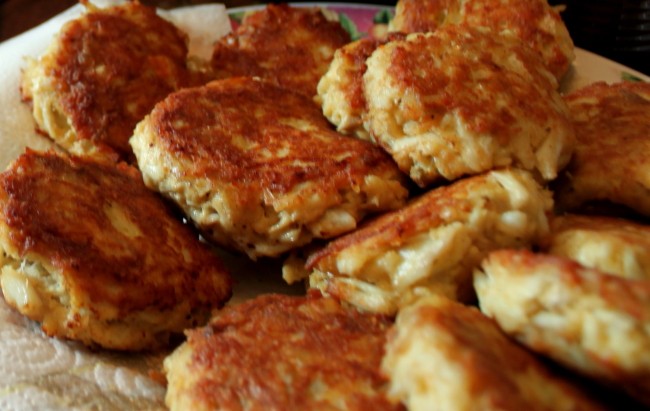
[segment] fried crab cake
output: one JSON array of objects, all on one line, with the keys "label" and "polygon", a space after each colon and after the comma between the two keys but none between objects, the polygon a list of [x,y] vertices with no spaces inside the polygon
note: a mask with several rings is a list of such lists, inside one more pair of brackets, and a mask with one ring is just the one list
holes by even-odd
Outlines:
[{"label": "fried crab cake", "polygon": [[584,216],[572,214],[552,218],[550,236],[543,248],[549,253],[571,259],[587,267],[628,278],[650,280],[650,226],[619,218],[600,216]]},{"label": "fried crab cake", "polygon": [[537,56],[521,44],[461,25],[445,26],[433,33],[410,34],[405,40],[392,41],[376,49],[366,62],[367,69],[364,75],[364,90],[367,103],[370,133],[377,142],[393,156],[400,168],[421,186],[483,172],[492,169],[511,165],[538,173],[546,180],[552,180],[570,159],[574,143],[574,134],[567,107],[556,89],[556,81],[541,65]]},{"label": "fried crab cake", "polygon": [[626,279],[582,266],[566,258],[523,251],[503,250],[492,253],[482,264],[482,270],[475,272],[475,285],[482,311],[494,318],[505,331],[533,350],[583,374],[616,384],[641,401],[650,404],[650,281]]},{"label": "fried crab cake", "polygon": [[339,132],[366,140],[371,140],[365,124],[367,111],[363,85],[363,75],[366,70],[366,60],[378,46],[392,40],[405,37],[400,33],[391,33],[386,39],[365,38],[352,42],[338,49],[335,53],[327,72],[323,75],[318,83],[316,101],[322,105],[323,113],[336,127]]},{"label": "fried crab cake", "polygon": [[509,37],[522,42],[540,55],[546,68],[559,80],[565,75],[575,57],[573,44],[570,34],[559,13],[557,8],[549,6],[547,0],[399,0],[396,5],[395,16],[389,26],[389,30],[408,33],[419,32],[431,32],[448,25],[464,24],[474,27],[481,27],[489,30],[497,35]]},{"label": "fried crab cake", "polygon": [[423,299],[399,313],[394,327],[389,331],[385,354],[381,367],[390,380],[389,395],[402,401],[410,411],[446,410],[463,411],[514,411],[605,410],[583,391],[560,376],[555,374],[531,353],[506,336],[493,321],[474,308],[437,296],[431,296]]},{"label": "fried crab cake", "polygon": [[160,198],[145,187],[138,172],[133,167],[88,159],[28,151],[14,162],[0,177],[0,283],[6,301],[24,315],[39,322],[46,334],[80,341],[85,344],[120,350],[140,350],[164,346],[171,335],[207,321],[212,309],[221,306],[230,297],[230,278],[215,255],[200,241],[195,233],[176,219]]},{"label": "fried crab cake", "polygon": [[227,307],[216,315],[206,327],[187,331],[187,341],[166,358],[164,365],[168,382],[166,401],[171,410],[266,410],[273,411],[296,410],[403,410],[403,406],[389,402],[385,394],[386,380],[379,371],[387,331],[392,322],[387,317],[359,312],[332,299],[315,296],[295,297],[280,295],[264,295],[238,305]]},{"label": "fried crab cake", "polygon": [[78,155],[118,157],[130,161],[134,160],[128,141],[136,124],[161,100],[171,92],[187,85],[190,77],[186,65],[186,36],[170,23],[156,15],[155,9],[133,2],[104,9],[99,9],[82,0],[88,11],[79,18],[71,21],[63,27],[44,55],[37,60],[31,60],[23,73],[21,90],[25,99],[31,101],[37,126],[63,148]]},{"label": "fried crab cake", "polygon": [[605,201],[626,206],[646,216],[650,216],[650,161],[648,161],[650,150],[650,83],[639,83],[625,82],[610,84],[598,82],[573,92],[565,97],[574,125],[577,142],[574,157],[555,187],[557,205],[560,210],[575,210],[592,201]]},{"label": "fried crab cake", "polygon": [[243,76],[253,76],[266,79],[278,85],[303,93],[310,97],[314,97],[319,79],[327,70],[336,49],[348,43],[351,39],[338,21],[330,21],[319,8],[307,8],[291,7],[285,4],[270,4],[265,8],[246,15],[240,26],[233,32],[216,43],[212,58],[212,66],[216,78]]},{"label": "fried crab cake", "polygon": [[159,104],[145,120],[139,124],[131,142],[146,184],[174,200],[209,239],[222,245],[245,253],[252,258],[263,256],[276,256],[310,242],[314,238],[330,238],[354,229],[360,219],[368,213],[397,208],[403,204],[409,192],[401,185],[403,177],[391,159],[379,148],[368,142],[344,136],[334,131],[311,98],[264,81],[251,78],[231,78],[210,83],[204,87],[189,89],[173,94]]},{"label": "fried crab cake", "polygon": [[309,279],[311,287],[370,311],[391,314],[421,296],[429,294],[441,294],[454,299],[469,301],[473,299],[472,271],[489,251],[505,247],[526,247],[537,241],[548,232],[547,214],[552,208],[551,194],[539,186],[529,173],[521,170],[492,171],[459,181],[451,185],[430,191],[401,209],[384,215],[354,232],[335,240],[323,249],[311,255],[306,266],[312,273]]}]

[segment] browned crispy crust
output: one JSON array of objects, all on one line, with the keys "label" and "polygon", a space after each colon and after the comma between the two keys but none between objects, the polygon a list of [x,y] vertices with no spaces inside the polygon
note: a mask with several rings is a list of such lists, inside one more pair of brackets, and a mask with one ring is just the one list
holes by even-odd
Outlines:
[{"label": "browned crispy crust", "polygon": [[155,9],[142,5],[136,1],[105,9],[90,8],[85,15],[65,25],[58,36],[58,48],[53,65],[47,68],[46,75],[53,78],[61,107],[71,123],[78,140],[89,140],[101,150],[117,153],[122,159],[133,161],[133,156],[128,141],[137,122],[143,118],[157,102],[173,91],[187,85],[190,77],[186,68],[186,36],[170,23],[156,15]]},{"label": "browned crispy crust", "polygon": [[212,65],[217,78],[236,76],[256,76],[268,79],[279,85],[302,92],[309,96],[315,95],[317,82],[327,69],[335,50],[350,41],[349,35],[337,21],[328,21],[320,9],[291,7],[286,4],[270,4],[265,8],[247,15],[240,26],[232,33],[219,41],[215,46],[212,58]]},{"label": "browned crispy crust", "polygon": [[623,82],[612,84],[598,82],[571,93],[565,99],[570,110],[576,133],[577,144],[573,159],[556,187],[556,200],[560,209],[575,210],[591,201],[607,201],[626,206],[646,216],[650,216],[650,163],[647,158],[650,151],[650,83]]},{"label": "browned crispy crust", "polygon": [[626,219],[596,215],[565,214],[554,217],[551,221],[551,233],[541,246],[551,254],[563,256],[576,261],[587,267],[598,269],[605,272],[627,278],[642,279],[650,279],[650,226]]},{"label": "browned crispy crust", "polygon": [[559,79],[565,74],[573,59],[573,45],[569,34],[558,12],[544,0],[471,0],[467,1],[451,0],[401,0],[397,2],[395,17],[391,24],[392,29],[408,33],[433,31],[444,25],[463,23],[476,27],[485,27],[495,32],[515,37],[541,54],[549,71]]},{"label": "browned crispy crust", "polygon": [[401,33],[389,33],[386,37],[381,39],[371,38],[364,38],[343,47],[339,51],[341,58],[345,60],[348,67],[347,74],[348,74],[347,83],[341,84],[341,87],[344,91],[346,99],[354,111],[365,111],[366,107],[366,102],[363,89],[363,75],[367,69],[366,60],[376,48],[385,43],[391,41],[404,39],[405,35]]},{"label": "browned crispy crust", "polygon": [[333,62],[318,83],[318,99],[323,108],[323,112],[331,122],[337,126],[337,130],[345,134],[352,134],[364,139],[368,139],[367,132],[363,127],[367,110],[367,104],[364,92],[364,85],[363,76],[367,69],[366,60],[374,51],[379,46],[393,40],[403,39],[406,35],[402,33],[389,33],[381,39],[366,37],[347,44],[336,51]]},{"label": "browned crispy crust", "polygon": [[[151,114],[151,122],[156,125],[157,136],[174,157],[193,162],[196,167],[192,172],[197,176],[210,176],[215,180],[237,185],[241,188],[242,198],[258,187],[266,187],[276,194],[284,194],[303,182],[317,182],[319,191],[328,192],[339,187],[347,186],[372,171],[398,174],[394,164],[384,152],[368,143],[340,135],[332,130],[317,105],[306,96],[286,90],[264,81],[256,81],[249,78],[232,78],[213,82],[201,88],[185,90],[174,94],[159,104]],[[248,140],[248,149],[241,148],[231,137],[240,135]],[[291,120],[310,124],[304,131],[290,126]],[[325,139],[310,137],[310,130],[317,130]],[[290,152],[283,156],[266,154],[281,152],[287,146]],[[259,113],[253,118],[249,113]],[[197,109],[196,101],[202,103]]]},{"label": "browned crispy crust", "polygon": [[[399,314],[395,326],[389,334],[386,356],[381,368],[391,375],[391,385],[399,387],[400,398],[415,399],[419,396],[445,404],[458,403],[457,410],[527,410],[544,411],[560,409],[569,410],[606,410],[585,392],[545,366],[543,362],[503,333],[495,322],[473,307],[437,297],[422,300]],[[418,356],[422,363],[430,366],[426,374],[427,367],[412,366],[410,370],[399,363],[416,364]],[[425,410],[424,401],[420,400],[414,410]],[[427,393],[426,384],[437,388],[431,390],[437,394]],[[398,377],[407,377],[407,381],[401,381]]]},{"label": "browned crispy crust", "polygon": [[[328,238],[353,229],[358,221],[368,213],[391,209],[402,205],[408,193],[402,186],[403,177],[390,157],[379,148],[368,142],[346,137],[334,131],[312,99],[302,94],[285,89],[266,81],[245,77],[235,77],[212,82],[202,87],[183,90],[173,94],[159,104],[138,128],[132,141],[147,183],[178,202],[210,240],[249,254],[253,258],[263,255],[273,256],[309,242],[313,238]],[[327,218],[329,209],[345,213],[348,223],[340,224]]]},{"label": "browned crispy crust", "polygon": [[460,12],[460,2],[456,0],[399,0],[396,5],[395,17],[391,22],[392,27],[397,30],[407,33],[422,32],[428,32],[433,31],[443,24],[447,20],[449,16],[457,16]]},{"label": "browned crispy crust", "polygon": [[650,404],[650,374],[647,350],[649,341],[647,327],[650,317],[650,281],[624,278],[586,267],[567,258],[536,253],[526,250],[504,250],[492,252],[482,263],[483,272],[475,272],[475,282],[482,310],[488,315],[496,319],[504,330],[535,352],[541,353],[582,374],[614,385],[645,404]]},{"label": "browned crispy crust", "polygon": [[186,343],[166,360],[165,366],[170,384],[166,400],[172,410],[188,409],[201,410],[241,410],[243,402],[249,410],[331,410],[335,409],[358,410],[402,410],[401,406],[390,403],[385,396],[385,379],[379,372],[386,332],[392,322],[389,318],[360,312],[343,306],[338,301],[313,294],[307,297],[295,297],[280,295],[264,295],[235,306],[228,307],[216,315],[206,327],[188,331]]},{"label": "browned crispy crust", "polygon": [[[181,322],[155,336],[144,327],[131,346],[108,347],[122,349],[137,349],[164,344],[170,331],[179,333],[206,320],[213,308],[221,306],[231,296],[230,278],[220,260],[202,243],[191,229],[177,220],[160,198],[145,187],[137,170],[122,163],[118,165],[81,158],[29,151],[16,160],[9,169],[0,175],[0,222],[7,230],[5,249],[24,261],[37,262],[57,273],[70,299],[70,313],[64,325],[42,326],[48,334],[81,339],[86,343],[96,342],[103,345],[101,336],[97,341],[87,341],[83,327],[92,327],[78,313],[87,311],[93,322],[125,322],[142,310],[171,313],[177,309],[186,311]],[[102,307],[111,307],[111,313],[104,315]]]}]

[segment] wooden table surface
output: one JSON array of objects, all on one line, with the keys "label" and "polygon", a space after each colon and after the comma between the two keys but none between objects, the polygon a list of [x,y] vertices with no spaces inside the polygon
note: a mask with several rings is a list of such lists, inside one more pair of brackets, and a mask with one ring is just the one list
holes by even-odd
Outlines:
[{"label": "wooden table surface", "polygon": [[[644,73],[650,75],[650,1],[628,0],[548,0],[552,4],[566,4],[566,11],[562,14],[576,45],[627,65]],[[60,12],[76,4],[77,0],[0,0],[0,41],[7,39],[37,25]],[[145,4],[166,8],[205,3],[210,0],[139,0]],[[225,7],[237,7],[261,2],[264,0],[224,0]],[[356,3],[395,4],[396,0],[349,0]]]}]

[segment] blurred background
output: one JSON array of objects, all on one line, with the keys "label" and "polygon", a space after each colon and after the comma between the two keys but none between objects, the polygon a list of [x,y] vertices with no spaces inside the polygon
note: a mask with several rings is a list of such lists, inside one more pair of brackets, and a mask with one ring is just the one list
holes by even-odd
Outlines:
[{"label": "blurred background", "polygon": [[[650,0],[550,0],[551,5],[564,5],[562,16],[573,38],[575,45],[619,62],[644,73],[650,76]],[[44,21],[69,7],[76,4],[76,0],[0,0],[0,41],[14,36]],[[140,0],[145,4],[168,8],[210,2],[206,0]],[[227,0],[222,2],[228,7],[236,7],[259,3],[251,0]],[[372,1],[354,0],[353,2],[360,3],[394,5],[395,1],[376,0]]]}]

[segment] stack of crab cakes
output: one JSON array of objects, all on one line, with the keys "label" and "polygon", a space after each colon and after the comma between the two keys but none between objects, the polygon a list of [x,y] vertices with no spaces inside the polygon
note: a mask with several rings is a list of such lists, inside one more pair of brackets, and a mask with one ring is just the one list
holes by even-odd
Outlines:
[{"label": "stack of crab cakes", "polygon": [[[184,331],[187,339],[165,359],[166,403],[172,409],[246,409],[429,410],[433,403],[449,410],[607,410],[571,379],[571,371],[623,390],[641,402],[649,403],[650,283],[647,278],[646,225],[627,219],[580,215],[586,202],[608,200],[646,214],[643,173],[648,95],[645,85],[597,85],[564,97],[557,89],[573,58],[573,44],[556,10],[542,0],[399,1],[387,36],[353,41],[332,15],[316,8],[273,5],[248,13],[231,34],[216,42],[211,59],[197,75],[189,68],[185,35],[138,2],[101,10],[84,1],[89,13],[67,25],[44,57],[29,64],[22,81],[23,96],[33,104],[36,123],[64,149],[83,156],[28,152],[0,176],[0,285],[9,304],[41,324],[45,333],[111,349],[142,350],[167,346],[171,336]],[[292,251],[306,256],[289,280],[306,279],[306,296],[263,295],[225,307],[232,293],[230,275],[210,246],[228,249],[254,260],[284,257]],[[630,139],[634,149],[613,150],[616,163],[628,162],[619,174],[599,145],[624,146]],[[544,358],[558,362],[563,368],[549,367]],[[106,53],[96,53],[95,45],[105,43]]]},{"label": "stack of crab cakes", "polygon": [[[566,105],[557,91],[557,80],[544,66],[538,55],[526,46],[510,38],[497,36],[487,30],[464,25],[449,25],[429,33],[416,33],[405,36],[394,35],[391,41],[357,45],[359,51],[338,52],[329,70],[322,79],[318,89],[325,113],[339,128],[364,138],[364,133],[358,131],[361,124],[370,139],[390,153],[402,171],[422,188],[502,167],[513,166],[531,171],[548,181],[554,179],[569,160],[574,146],[574,133]],[[331,110],[345,94],[339,92],[350,82],[346,76],[339,75],[342,66],[354,73],[362,73],[363,104]],[[362,58],[368,56],[364,61],[348,58],[350,52]]]},{"label": "stack of crab cakes", "polygon": [[138,125],[131,142],[146,184],[176,202],[207,239],[225,247],[245,253],[252,258],[277,256],[310,242],[316,238],[331,238],[355,229],[359,221],[367,214],[398,208],[403,205],[409,192],[402,186],[404,178],[388,155],[371,143],[347,137],[333,131],[320,112],[320,108],[304,95],[278,86],[268,81],[249,77],[236,77],[214,81],[202,87],[187,89],[173,94],[158,104],[149,116]]},{"label": "stack of crab cakes", "polygon": [[548,215],[552,208],[551,193],[539,185],[527,171],[513,169],[493,171],[461,180],[449,185],[430,191],[411,201],[404,207],[369,222],[357,231],[341,237],[311,255],[307,262],[310,286],[330,295],[347,301],[366,310],[393,315],[402,308],[411,304],[423,296],[434,294],[469,303],[473,301],[472,272],[489,251],[506,247],[530,247],[548,234]]}]

